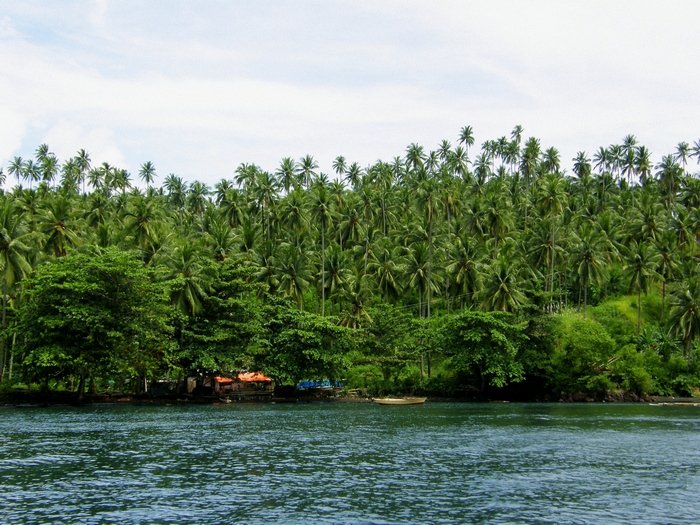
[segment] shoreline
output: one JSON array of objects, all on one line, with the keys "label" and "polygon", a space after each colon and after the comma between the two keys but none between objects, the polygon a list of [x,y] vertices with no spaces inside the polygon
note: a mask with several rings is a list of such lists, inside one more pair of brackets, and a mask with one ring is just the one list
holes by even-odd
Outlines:
[{"label": "shoreline", "polygon": [[[154,396],[145,395],[87,394],[81,401],[77,401],[75,392],[55,392],[18,391],[5,393],[0,399],[0,408],[30,408],[56,406],[91,406],[125,404],[137,406],[168,406],[201,405],[216,406],[250,404],[292,404],[315,403],[372,403],[372,397],[304,395],[263,399],[256,397],[233,399],[229,397],[184,394],[176,395]],[[428,396],[427,402],[470,403],[557,403],[576,404],[585,403],[589,404],[622,403],[645,403],[656,406],[700,406],[700,398],[656,396],[612,395],[603,400],[581,395],[571,395],[557,400],[526,400],[486,399],[454,397]]]}]

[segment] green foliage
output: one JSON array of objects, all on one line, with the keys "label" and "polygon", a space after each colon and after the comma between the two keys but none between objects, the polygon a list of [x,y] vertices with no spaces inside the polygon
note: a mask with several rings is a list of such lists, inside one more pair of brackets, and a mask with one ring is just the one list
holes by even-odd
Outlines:
[{"label": "green foliage", "polygon": [[[596,321],[602,325],[615,342],[616,346],[621,347],[631,342],[635,338],[636,324],[636,306],[632,306],[632,303],[624,299],[612,301],[608,301],[591,309],[591,317]],[[636,302],[636,296],[632,299]],[[631,299],[630,295],[627,299]]]},{"label": "green foliage", "polygon": [[371,363],[354,365],[350,367],[346,375],[346,386],[351,389],[359,389],[365,394],[373,397],[383,395],[388,393],[391,383],[387,382],[381,369],[378,365]]},{"label": "green foliage", "polygon": [[594,393],[599,393],[613,384],[608,381],[597,376],[608,372],[615,347],[615,343],[602,325],[598,321],[591,319],[583,319],[579,314],[571,313],[566,313],[552,319],[551,331],[555,341],[554,345],[555,349],[553,356],[554,374],[552,378],[555,390],[573,393],[583,390],[588,390]]},{"label": "green foliage", "polygon": [[172,348],[168,325],[170,312],[162,288],[152,283],[149,273],[135,256],[115,249],[109,249],[100,254],[74,254],[52,261],[40,267],[26,285],[25,296],[19,315],[20,350],[22,355],[22,369],[26,379],[39,381],[48,378],[84,377],[114,373],[143,376],[151,375],[167,365]]},{"label": "green foliage", "polygon": [[611,376],[616,378],[617,382],[624,390],[632,392],[639,395],[652,394],[656,392],[656,386],[652,376],[647,367],[647,356],[643,353],[638,351],[634,344],[625,346],[616,353],[616,359],[611,368]]},{"label": "green foliage", "polygon": [[367,310],[373,322],[362,332],[357,334],[358,338],[357,344],[360,351],[355,357],[355,363],[370,363],[377,367],[381,370],[383,379],[387,382],[398,378],[399,374],[411,363],[417,363],[421,336],[421,325],[413,319],[412,315],[404,309],[385,304],[381,304]]},{"label": "green foliage", "polygon": [[449,357],[452,368],[458,373],[475,377],[478,389],[483,390],[486,385],[501,387],[511,382],[523,381],[524,375],[523,365],[518,359],[518,352],[521,345],[526,339],[523,325],[517,324],[514,316],[505,312],[490,312],[468,311],[449,319],[439,333],[437,346]]},{"label": "green foliage", "polygon": [[256,272],[252,268],[243,266],[239,263],[230,259],[220,263],[211,263],[207,273],[213,276],[209,294],[202,298],[202,314],[196,317],[189,317],[182,319],[180,347],[175,364],[186,372],[191,372],[195,370],[229,373],[243,369],[252,369],[260,338],[264,335],[262,324],[262,305],[255,295],[261,285],[249,283]]},{"label": "green foliage", "polygon": [[[697,392],[700,295],[697,237],[700,226],[700,184],[672,154],[654,168],[647,149],[625,138],[625,145],[602,146],[591,160],[585,152],[577,153],[572,176],[563,171],[557,148],[543,148],[535,136],[521,143],[522,128],[517,127],[511,139],[487,140],[469,162],[466,150],[475,143],[471,127],[465,126],[456,149],[445,140],[434,153],[415,143],[390,163],[378,161],[364,169],[340,156],[336,160],[337,181],[329,181],[309,154],[297,162],[287,157],[273,174],[253,164],[239,165],[232,180],[221,179],[213,193],[205,183],[167,175],[161,188],[153,188],[154,164],[145,161],[139,175],[149,186],[146,191],[131,187],[129,171],[106,164],[91,167],[85,150],[61,164],[44,144],[36,151],[44,182],[35,190],[28,162],[17,157],[8,168],[18,186],[0,197],[0,270],[3,275],[0,381],[6,380],[10,358],[22,380],[57,386],[59,378],[91,376],[95,384],[107,384],[114,379],[207,371],[261,370],[284,382],[323,377],[343,378],[369,391],[449,393],[467,388],[499,388],[499,395],[552,397],[564,392],[602,395],[612,389],[645,393],[687,394]],[[120,282],[119,301],[96,298],[115,294],[114,285]],[[85,251],[79,261],[70,249]],[[515,317],[481,311],[511,312]],[[575,304],[579,315],[565,310]]]},{"label": "green foliage", "polygon": [[349,367],[348,352],[353,346],[354,335],[352,330],[337,325],[333,319],[306,312],[296,310],[289,302],[275,300],[263,308],[263,326],[264,334],[260,337],[261,351],[255,357],[255,366],[259,369],[277,380],[279,384],[296,384],[303,379],[328,378],[332,380],[342,379]]}]

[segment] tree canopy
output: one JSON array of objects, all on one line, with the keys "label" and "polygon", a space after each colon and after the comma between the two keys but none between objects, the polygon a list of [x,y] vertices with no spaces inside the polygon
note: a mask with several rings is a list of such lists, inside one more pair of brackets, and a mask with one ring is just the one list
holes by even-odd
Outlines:
[{"label": "tree canopy", "polygon": [[[364,166],[341,155],[333,160],[333,175],[323,174],[312,154],[283,158],[274,170],[243,162],[212,186],[200,180],[188,181],[173,173],[161,177],[154,162],[143,161],[135,178],[125,168],[96,162],[84,148],[68,159],[58,159],[46,144],[9,162],[0,201],[0,263],[3,276],[2,330],[0,336],[0,379],[64,386],[91,378],[107,389],[117,380],[134,389],[143,379],[256,369],[287,383],[316,378],[356,378],[366,389],[385,390],[455,391],[464,386],[490,392],[528,381],[533,367],[548,377],[549,395],[559,395],[558,388],[608,391],[634,384],[644,391],[699,393],[698,356],[700,333],[696,304],[700,256],[700,178],[694,170],[700,160],[699,143],[683,141],[675,152],[655,156],[632,135],[592,152],[578,151],[568,174],[560,150],[526,134],[519,124],[509,133],[477,143],[475,129],[465,125],[453,140],[440,140],[433,149],[414,142],[393,158]],[[605,360],[591,369],[584,341],[613,341]],[[641,355],[651,381],[622,376],[639,369],[629,345]],[[557,328],[564,319],[587,336],[576,342]],[[524,339],[535,324],[550,336]]]}]

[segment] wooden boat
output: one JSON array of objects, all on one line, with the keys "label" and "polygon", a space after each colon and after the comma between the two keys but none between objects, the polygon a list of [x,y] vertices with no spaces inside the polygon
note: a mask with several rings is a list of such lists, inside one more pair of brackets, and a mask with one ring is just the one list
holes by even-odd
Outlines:
[{"label": "wooden boat", "polygon": [[420,405],[424,404],[427,398],[425,397],[406,397],[402,398],[374,398],[371,400],[375,403],[382,405],[391,405],[395,406],[408,405]]}]

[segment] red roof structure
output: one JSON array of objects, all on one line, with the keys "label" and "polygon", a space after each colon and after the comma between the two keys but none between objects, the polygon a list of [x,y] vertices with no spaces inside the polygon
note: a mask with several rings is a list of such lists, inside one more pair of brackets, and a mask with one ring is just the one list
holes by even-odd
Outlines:
[{"label": "red roof structure", "polygon": [[220,384],[228,384],[232,383],[237,380],[241,382],[254,382],[271,383],[272,379],[258,372],[247,372],[238,374],[237,378],[233,378],[218,376],[215,377],[215,381],[216,381]]},{"label": "red roof structure", "polygon": [[272,379],[258,372],[248,372],[246,373],[242,373],[238,374],[238,380],[245,382],[258,382],[271,383]]}]

